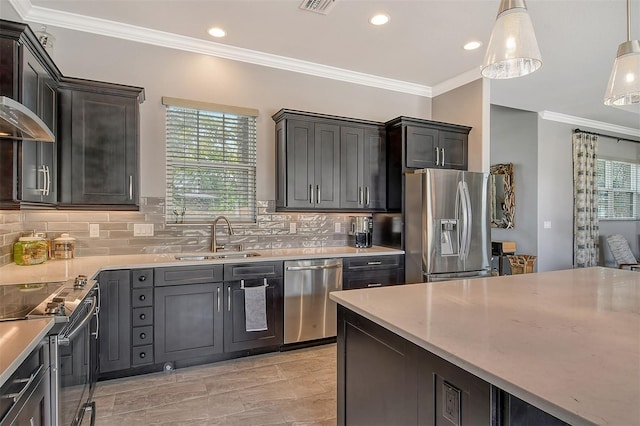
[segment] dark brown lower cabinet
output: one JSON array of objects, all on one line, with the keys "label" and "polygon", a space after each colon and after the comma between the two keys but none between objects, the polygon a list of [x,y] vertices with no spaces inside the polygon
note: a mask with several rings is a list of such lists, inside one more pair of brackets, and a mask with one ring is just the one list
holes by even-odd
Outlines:
[{"label": "dark brown lower cabinet", "polygon": [[127,369],[131,367],[131,287],[130,270],[101,271],[99,278],[100,290],[99,339],[99,370],[100,374],[114,371]]},{"label": "dark brown lower cabinet", "polygon": [[462,425],[525,426],[534,425],[567,426],[567,424],[537,408],[501,390],[487,382],[344,307],[338,306],[337,370],[338,392],[338,425],[360,426],[391,425],[440,425],[445,426]]},{"label": "dark brown lower cabinet", "polygon": [[[224,352],[232,352],[281,345],[283,341],[283,311],[282,300],[283,282],[282,278],[267,278],[263,279],[252,279],[240,281],[224,282],[225,301],[224,320]],[[245,293],[243,287],[257,287],[266,285],[265,290],[266,304],[265,308],[267,324],[267,329],[262,331],[246,331]]]},{"label": "dark brown lower cabinet", "polygon": [[194,358],[205,357],[223,352],[223,292],[222,283],[204,283],[196,284],[156,287],[154,298],[154,336],[155,362],[171,362]]}]

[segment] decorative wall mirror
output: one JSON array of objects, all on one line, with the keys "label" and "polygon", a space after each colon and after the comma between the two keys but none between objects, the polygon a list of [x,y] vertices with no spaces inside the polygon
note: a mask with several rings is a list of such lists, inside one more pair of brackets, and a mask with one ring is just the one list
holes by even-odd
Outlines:
[{"label": "decorative wall mirror", "polygon": [[506,164],[498,164],[490,166],[490,185],[489,183],[491,218],[491,226],[497,228],[514,228],[515,210],[515,187],[513,170],[515,166],[511,163]]}]

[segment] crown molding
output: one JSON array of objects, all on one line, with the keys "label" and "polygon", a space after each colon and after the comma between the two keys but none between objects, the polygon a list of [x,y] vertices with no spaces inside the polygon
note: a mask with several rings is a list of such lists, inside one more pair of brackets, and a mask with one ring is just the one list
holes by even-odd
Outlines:
[{"label": "crown molding", "polygon": [[625,126],[621,126],[599,121],[592,120],[549,111],[540,111],[538,114],[541,119],[569,124],[571,125],[582,126],[594,129],[636,137],[640,137],[640,130],[636,128],[630,128]]},{"label": "crown molding", "polygon": [[110,37],[195,53],[213,56],[268,67],[372,87],[425,97],[432,97],[432,87],[358,72],[325,65],[223,44],[103,19],[50,9],[32,5],[30,0],[8,0],[22,19],[27,21]]},{"label": "crown molding", "polygon": [[479,66],[470,70],[438,84],[432,87],[432,97],[435,97],[457,88],[482,78]]}]

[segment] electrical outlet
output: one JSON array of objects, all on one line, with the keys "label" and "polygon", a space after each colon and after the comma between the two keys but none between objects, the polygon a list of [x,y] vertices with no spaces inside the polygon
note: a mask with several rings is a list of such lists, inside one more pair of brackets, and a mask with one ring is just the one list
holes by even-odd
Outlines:
[{"label": "electrical outlet", "polygon": [[153,236],[154,234],[154,225],[152,224],[134,224],[134,236]]},{"label": "electrical outlet", "polygon": [[90,224],[89,226],[89,230],[90,238],[99,238],[100,234],[99,236],[100,229],[99,224]]},{"label": "electrical outlet", "polygon": [[548,229],[552,228],[551,223],[551,221],[544,221],[543,224],[544,229]]},{"label": "electrical outlet", "polygon": [[297,224],[294,222],[290,222],[289,231],[291,234],[295,234],[297,231]]},{"label": "electrical outlet", "polygon": [[334,224],[334,229],[335,233],[341,233],[341,224],[338,222]]},{"label": "electrical outlet", "polygon": [[451,422],[454,426],[459,426],[461,417],[461,391],[445,382],[444,382],[442,387],[443,393],[443,417]]}]

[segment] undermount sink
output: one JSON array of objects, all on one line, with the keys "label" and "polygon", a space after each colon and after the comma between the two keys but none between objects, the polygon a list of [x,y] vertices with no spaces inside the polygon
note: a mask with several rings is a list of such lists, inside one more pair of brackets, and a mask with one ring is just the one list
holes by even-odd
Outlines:
[{"label": "undermount sink", "polygon": [[195,260],[213,260],[217,259],[238,258],[243,258],[256,257],[261,255],[255,252],[228,252],[226,253],[214,253],[192,254],[179,254],[174,257],[178,260],[192,261]]}]

